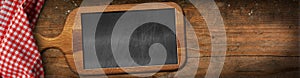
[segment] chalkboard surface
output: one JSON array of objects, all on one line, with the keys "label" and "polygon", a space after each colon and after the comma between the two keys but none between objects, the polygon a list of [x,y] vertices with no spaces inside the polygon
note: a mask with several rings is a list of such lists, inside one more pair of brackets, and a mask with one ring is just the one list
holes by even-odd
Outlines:
[{"label": "chalkboard surface", "polygon": [[[137,28],[129,30],[133,30],[129,38],[129,42],[128,46],[130,55],[134,62],[140,65],[145,66],[157,65],[172,64],[178,64],[177,46],[176,39],[175,8],[171,9],[166,9],[146,10],[130,11],[124,12],[126,11],[109,12],[85,13],[81,14],[82,24],[83,46],[90,45],[94,45],[96,53],[94,53],[90,50],[86,48],[83,48],[83,52],[84,66],[85,69],[98,68],[106,68],[121,67],[117,64],[112,52],[112,38],[113,30],[117,27],[115,27],[117,22],[124,28],[128,27],[129,29],[133,25],[137,25]],[[165,48],[166,52],[166,58],[164,63],[150,63],[151,59],[149,53],[149,49],[152,45],[157,43],[161,44]],[[120,33],[114,38],[118,40],[117,44],[124,44],[128,40],[123,40],[124,36]],[[89,34],[84,32],[93,32],[87,28],[91,26],[97,26],[95,33],[95,36],[89,36]],[[125,21],[120,19],[125,13],[131,16],[127,22],[118,22],[119,21]],[[90,56],[97,56],[98,61],[100,65],[94,64],[96,63],[89,59]],[[126,67],[131,67],[137,65],[129,64],[133,62],[125,62],[128,60],[119,60],[121,61],[125,61],[121,63],[129,63],[124,65]],[[95,39],[95,44],[87,44],[88,39]],[[156,60],[162,60],[165,58],[156,58]],[[150,19],[151,20],[157,20],[155,21],[146,21]],[[124,51],[119,51],[116,53],[121,53]],[[89,38],[94,37],[96,38]]]}]

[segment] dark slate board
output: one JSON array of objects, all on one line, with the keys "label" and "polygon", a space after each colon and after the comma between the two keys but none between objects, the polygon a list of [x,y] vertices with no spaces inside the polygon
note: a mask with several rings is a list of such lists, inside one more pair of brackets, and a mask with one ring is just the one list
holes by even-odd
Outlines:
[{"label": "dark slate board", "polygon": [[[175,9],[161,9],[157,10],[147,10],[131,11],[127,11],[126,13],[135,15],[130,18],[137,21],[131,22],[127,22],[123,24],[126,28],[127,23],[131,23],[143,21],[149,18],[153,19],[162,20],[164,24],[153,22],[149,22],[142,24],[137,28],[133,32],[130,37],[129,44],[129,49],[130,55],[134,62],[140,65],[145,66],[153,65],[174,64],[178,64],[177,55],[176,33],[175,18]],[[100,13],[102,12],[92,13],[84,13],[81,15],[82,17],[83,45],[84,46],[89,45],[93,45],[96,49],[94,54],[89,49],[83,48],[84,62],[84,68],[88,69],[95,68],[104,68],[121,67],[116,62],[113,55],[111,45],[112,32],[114,28],[116,23],[119,19],[125,12],[123,11],[119,11],[117,12],[108,12]],[[155,43],[159,43],[164,46],[167,53],[167,55],[165,63],[156,63],[148,64],[151,60],[149,53],[149,47]],[[95,64],[96,62],[90,59],[91,56],[95,56],[96,53],[98,62],[100,63],[99,65]],[[87,44],[88,39],[95,39],[95,44]],[[96,31],[92,31],[87,28],[92,26],[97,26]],[[94,37],[96,38],[92,38],[91,34],[85,32],[95,32]],[[137,65],[128,64],[123,67],[130,67]],[[124,40],[119,40],[119,44],[123,44]],[[123,37],[122,34],[118,34],[120,38]],[[129,62],[122,62],[125,63],[131,63]],[[98,18],[102,15],[100,19]],[[144,19],[139,19],[142,17]]]}]

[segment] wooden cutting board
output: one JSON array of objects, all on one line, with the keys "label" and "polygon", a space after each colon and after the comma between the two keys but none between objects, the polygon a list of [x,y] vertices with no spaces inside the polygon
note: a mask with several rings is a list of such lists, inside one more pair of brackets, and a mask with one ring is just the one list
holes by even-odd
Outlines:
[{"label": "wooden cutting board", "polygon": [[[263,78],[270,77],[299,77],[298,72],[299,74],[299,45],[300,39],[297,37],[299,29],[297,7],[292,7],[298,5],[298,3],[293,1],[280,2],[279,0],[271,1],[236,1],[228,0],[222,1],[216,0],[216,1],[224,20],[228,39],[227,38],[228,47],[226,59],[223,71],[222,72],[221,77],[229,78],[236,77],[259,77]],[[74,62],[66,59],[72,59],[73,55],[70,55],[71,49],[63,44],[70,45],[69,41],[73,39],[64,36],[72,33],[66,33],[66,30],[70,32],[71,31],[70,22],[74,21],[70,19],[73,13],[70,13],[68,19],[64,19],[66,10],[71,10],[75,7],[69,8],[70,4],[62,2],[64,1],[47,0],[46,4],[39,20],[39,24],[36,28],[36,38],[38,34],[43,34],[44,37],[37,38],[37,41],[41,52],[43,52],[44,63],[46,74],[46,76],[55,77],[78,77],[78,75],[74,67]],[[202,46],[200,52],[194,52],[197,53],[201,53],[202,58],[191,56],[188,62],[192,63],[195,59],[200,58],[199,68],[196,76],[199,77],[204,77],[209,64],[210,52],[210,36],[204,20],[202,17],[191,4],[178,2],[182,8],[187,18],[195,27],[197,35],[199,38],[199,45]],[[172,76],[174,72],[160,72],[152,77],[165,77]],[[124,74],[122,75],[114,75],[109,77],[133,77],[129,75]],[[57,5],[59,9],[58,13],[54,7]],[[41,39],[45,39],[52,40],[49,42]],[[63,7],[67,5],[68,9],[63,9]],[[64,37],[66,38],[63,40],[57,40]],[[60,36],[54,36],[60,32]],[[59,6],[60,2],[65,5]],[[57,51],[57,46],[61,47]],[[132,2],[123,2],[127,4]],[[189,76],[187,72],[185,76]],[[67,73],[71,70],[73,72]],[[75,74],[70,74],[74,72],[75,71]],[[118,4],[116,1],[114,4]],[[290,5],[286,5],[287,2]],[[251,14],[251,10],[254,12]],[[58,21],[52,21],[54,20],[60,20]],[[55,37],[53,38],[47,38],[49,37]]]}]

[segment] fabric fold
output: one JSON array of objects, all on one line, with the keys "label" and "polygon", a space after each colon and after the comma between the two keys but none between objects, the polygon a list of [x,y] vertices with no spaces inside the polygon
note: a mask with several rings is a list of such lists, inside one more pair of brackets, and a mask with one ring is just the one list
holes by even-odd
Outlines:
[{"label": "fabric fold", "polygon": [[44,0],[2,0],[0,4],[0,77],[7,78],[12,78],[10,77],[17,78],[21,77],[30,78],[39,78],[44,77],[44,73],[42,63],[41,56],[39,52],[33,36],[32,30],[36,22],[43,4],[44,4]]}]

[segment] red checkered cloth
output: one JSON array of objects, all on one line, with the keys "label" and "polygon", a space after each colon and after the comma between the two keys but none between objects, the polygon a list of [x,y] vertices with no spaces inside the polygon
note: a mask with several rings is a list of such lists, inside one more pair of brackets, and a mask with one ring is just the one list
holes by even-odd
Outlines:
[{"label": "red checkered cloth", "polygon": [[35,25],[41,9],[44,2],[44,0],[2,0],[0,4],[0,77],[7,78],[7,77],[11,78],[18,78],[22,77],[23,78],[37,78],[44,77],[44,71],[43,73],[42,63],[41,59],[40,54],[34,40],[32,32],[33,26]]}]

